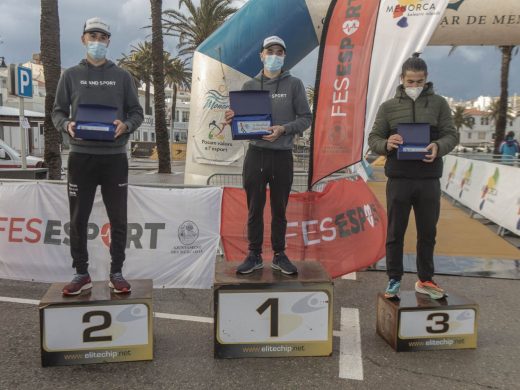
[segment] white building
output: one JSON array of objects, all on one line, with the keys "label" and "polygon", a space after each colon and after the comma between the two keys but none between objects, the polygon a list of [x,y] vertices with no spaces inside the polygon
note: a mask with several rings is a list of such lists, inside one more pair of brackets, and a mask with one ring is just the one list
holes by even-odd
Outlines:
[{"label": "white building", "polygon": [[[466,146],[479,146],[490,145],[494,143],[495,125],[490,118],[485,117],[490,113],[487,111],[483,111],[476,108],[469,108],[471,109],[466,109],[465,114],[471,117],[473,125],[471,129],[465,126],[460,129],[460,144]],[[514,131],[517,139],[520,137],[520,117],[517,117],[513,120],[507,120],[507,123],[505,132]]]}]

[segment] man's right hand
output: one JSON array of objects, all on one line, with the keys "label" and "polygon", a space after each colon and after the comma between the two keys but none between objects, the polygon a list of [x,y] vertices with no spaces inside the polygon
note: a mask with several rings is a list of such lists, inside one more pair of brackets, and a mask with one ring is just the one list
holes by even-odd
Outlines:
[{"label": "man's right hand", "polygon": [[76,122],[72,121],[69,121],[67,127],[67,131],[72,138],[76,137],[75,136]]},{"label": "man's right hand", "polygon": [[228,125],[230,125],[235,114],[233,110],[229,109],[228,108],[225,112],[225,123]]},{"label": "man's right hand", "polygon": [[387,150],[390,151],[391,151],[398,148],[400,146],[399,145],[403,144],[403,139],[401,135],[397,134],[394,134],[390,136],[387,141]]}]

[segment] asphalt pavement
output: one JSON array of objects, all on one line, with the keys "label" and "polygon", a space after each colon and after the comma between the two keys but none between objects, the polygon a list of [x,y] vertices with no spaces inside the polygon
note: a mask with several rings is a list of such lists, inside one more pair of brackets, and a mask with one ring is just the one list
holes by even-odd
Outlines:
[{"label": "asphalt pavement", "polygon": [[[520,308],[517,299],[520,293],[520,283],[512,280],[439,276],[437,281],[449,290],[474,300],[480,305],[480,317],[478,321],[478,348],[469,350],[452,350],[396,353],[375,331],[376,317],[376,295],[386,284],[386,274],[376,271],[356,273],[357,280],[335,280],[334,303],[334,329],[337,336],[340,329],[341,308],[359,309],[361,349],[362,380],[344,379],[339,377],[341,371],[340,352],[342,337],[334,337],[332,357],[256,358],[218,360],[213,357],[213,324],[160,318],[154,318],[154,361],[41,368],[40,360],[39,319],[36,301],[42,297],[48,288],[49,284],[0,280],[0,349],[2,357],[0,367],[0,389],[9,389],[139,389],[313,389],[318,388],[339,389],[516,389],[520,381],[518,364],[520,357]],[[154,312],[177,314],[212,318],[212,290],[161,289],[154,291]],[[403,290],[412,290],[415,276],[407,273],[403,282]],[[28,299],[27,303],[6,302],[7,298]]]}]

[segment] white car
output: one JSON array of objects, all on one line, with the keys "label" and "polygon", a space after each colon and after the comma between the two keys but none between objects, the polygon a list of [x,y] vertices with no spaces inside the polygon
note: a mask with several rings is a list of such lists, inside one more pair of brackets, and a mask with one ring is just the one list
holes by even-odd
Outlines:
[{"label": "white car", "polygon": [[[0,168],[19,168],[22,166],[21,155],[7,144],[4,141],[0,140]],[[40,168],[45,166],[43,159],[38,157],[32,156],[26,156],[27,168]]]}]

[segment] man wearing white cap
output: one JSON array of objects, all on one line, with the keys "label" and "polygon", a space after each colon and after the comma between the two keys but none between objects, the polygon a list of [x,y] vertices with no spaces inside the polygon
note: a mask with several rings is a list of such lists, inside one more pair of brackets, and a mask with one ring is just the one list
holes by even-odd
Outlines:
[{"label": "man wearing white cap", "polygon": [[[244,261],[237,269],[237,273],[247,274],[264,267],[261,255],[264,229],[263,212],[266,200],[266,188],[269,183],[272,221],[271,226],[271,245],[274,253],[272,268],[288,275],[297,274],[297,268],[288,258],[285,253],[285,238],[287,225],[286,210],[293,179],[293,159],[292,152],[294,136],[300,134],[311,125],[312,116],[302,81],[290,75],[289,71],[283,69],[287,49],[284,40],[277,36],[271,36],[264,39],[260,54],[263,67],[257,76],[243,85],[243,90],[268,90],[271,94],[272,116],[273,125],[269,129],[272,133],[260,139],[251,141],[244,161],[243,172],[243,185],[247,195],[248,215],[248,229],[249,253]],[[235,113],[231,110],[227,110],[225,116],[229,124]]]},{"label": "man wearing white cap", "polygon": [[[68,191],[70,214],[70,240],[71,254],[76,274],[73,280],[63,288],[63,295],[76,295],[92,287],[88,269],[87,235],[89,218],[92,208],[97,186],[101,185],[101,192],[110,223],[110,249],[111,261],[109,286],[117,293],[128,293],[132,288],[122,275],[122,268],[125,257],[127,223],[128,163],[126,153],[126,145],[130,134],[137,129],[143,120],[143,111],[139,103],[136,87],[129,73],[115,65],[112,61],[105,59],[111,35],[109,25],[100,18],[95,17],[87,20],[84,25],[81,40],[86,50],[86,57],[77,65],[66,70],[61,77],[58,86],[52,116],[54,125],[69,136],[70,148],[68,163]],[[76,137],[76,116],[79,104],[109,107],[117,111],[116,119],[113,123],[115,130],[115,139],[111,141],[88,140]]]}]

